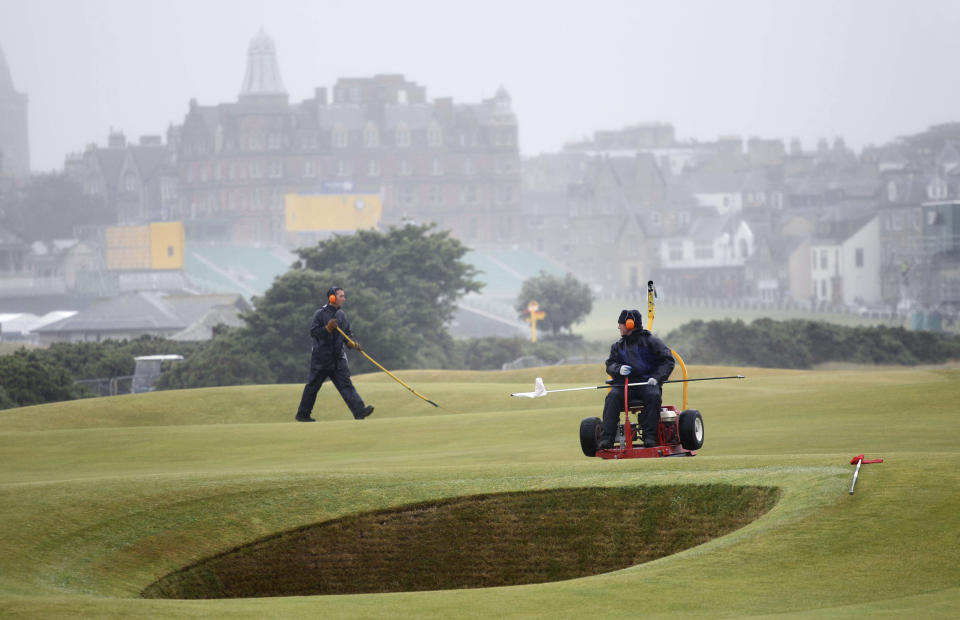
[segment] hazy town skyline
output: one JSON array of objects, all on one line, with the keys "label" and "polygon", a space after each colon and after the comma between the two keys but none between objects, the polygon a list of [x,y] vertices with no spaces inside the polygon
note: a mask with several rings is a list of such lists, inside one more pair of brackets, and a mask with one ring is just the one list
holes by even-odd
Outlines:
[{"label": "hazy town skyline", "polygon": [[654,121],[673,123],[678,139],[712,140],[723,134],[800,140],[810,150],[819,138],[841,138],[858,149],[945,122],[960,121],[956,105],[960,85],[951,79],[950,62],[960,50],[960,3],[948,0],[761,1],[757,0],[656,2],[605,0],[589,3],[558,1],[464,3],[419,0],[403,3],[340,0],[255,2],[250,0],[154,3],[143,0],[0,0],[0,41],[16,90],[29,96],[31,166],[35,172],[60,169],[66,154],[83,150],[88,143],[104,144],[111,129],[125,132],[129,139],[162,132],[183,120],[191,98],[206,106],[235,101],[242,81],[249,41],[261,28],[275,41],[283,81],[293,103],[312,97],[315,87],[331,87],[338,78],[398,73],[426,88],[429,99],[451,95],[457,103],[474,103],[492,96],[501,85],[510,93],[519,124],[521,153],[525,156],[554,151],[595,131]]}]

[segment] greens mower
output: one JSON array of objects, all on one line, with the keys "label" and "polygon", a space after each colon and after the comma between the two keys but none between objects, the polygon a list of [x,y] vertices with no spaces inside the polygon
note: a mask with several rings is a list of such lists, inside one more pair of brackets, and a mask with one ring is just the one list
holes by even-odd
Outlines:
[{"label": "greens mower", "polygon": [[595,456],[606,459],[644,458],[672,456],[695,456],[695,450],[702,448],[704,436],[703,418],[699,411],[691,409],[679,411],[674,405],[666,405],[661,407],[657,433],[657,446],[644,448],[642,438],[639,434],[637,425],[630,423],[630,413],[639,414],[643,408],[638,405],[631,405],[628,400],[629,390],[629,382],[624,381],[624,422],[618,425],[614,448],[598,449],[601,432],[602,420],[598,417],[589,417],[582,420],[580,427],[580,442],[583,453],[589,457]]},{"label": "greens mower", "polygon": [[[582,420],[580,427],[580,442],[583,453],[589,457],[598,457],[606,459],[645,458],[673,456],[694,456],[696,451],[702,447],[704,438],[704,425],[701,412],[687,407],[688,382],[727,379],[743,379],[743,375],[689,379],[683,359],[671,348],[671,352],[682,372],[682,379],[664,381],[663,383],[683,383],[682,402],[684,406],[680,409],[672,405],[661,406],[656,446],[644,448],[638,425],[630,423],[630,414],[639,414],[642,410],[642,405],[629,403],[629,382],[624,378],[624,422],[619,424],[613,448],[598,449],[603,421],[598,417],[589,417]],[[535,382],[535,391],[514,393],[510,396],[533,398],[543,397],[550,393],[597,389],[610,389],[615,379],[609,379],[605,385],[548,390],[539,376]],[[654,317],[654,301],[656,294],[652,281],[648,281],[648,329],[652,328]]]}]

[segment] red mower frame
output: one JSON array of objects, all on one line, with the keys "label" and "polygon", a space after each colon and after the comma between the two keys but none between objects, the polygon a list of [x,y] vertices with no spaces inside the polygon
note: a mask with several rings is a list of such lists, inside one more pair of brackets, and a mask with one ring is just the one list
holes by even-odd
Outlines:
[{"label": "red mower frame", "polygon": [[[618,432],[617,440],[619,447],[598,450],[602,421],[595,417],[586,418],[581,422],[580,437],[582,451],[589,457],[595,456],[605,459],[652,458],[674,456],[694,456],[703,443],[704,429],[702,415],[698,410],[687,409],[689,381],[740,378],[743,376],[689,379],[685,362],[672,348],[671,352],[682,372],[683,379],[669,382],[679,382],[683,384],[682,399],[682,411],[671,405],[661,406],[657,430],[657,446],[644,448],[642,441],[637,444],[638,436],[635,425],[630,422],[630,413],[642,412],[642,407],[629,405],[629,380],[624,379],[624,421],[622,434]],[[652,280],[647,282],[648,306],[647,329],[652,330],[655,314],[656,291]]]},{"label": "red mower frame", "polygon": [[[599,436],[599,424],[595,425],[593,431],[594,438],[592,454],[589,439],[584,444],[584,433],[586,429],[588,438],[590,421],[600,422],[599,418],[586,418],[581,425],[581,443],[585,455],[608,459],[651,458],[674,456],[695,456],[697,449],[702,446],[703,436],[703,424],[701,414],[695,410],[680,411],[673,405],[662,406],[658,426],[657,446],[644,448],[642,440],[638,440],[636,425],[631,423],[630,413],[638,414],[643,407],[629,405],[629,381],[624,381],[624,417],[623,432],[619,447],[604,449],[595,449]],[[683,421],[683,429],[681,432],[681,421]]]}]

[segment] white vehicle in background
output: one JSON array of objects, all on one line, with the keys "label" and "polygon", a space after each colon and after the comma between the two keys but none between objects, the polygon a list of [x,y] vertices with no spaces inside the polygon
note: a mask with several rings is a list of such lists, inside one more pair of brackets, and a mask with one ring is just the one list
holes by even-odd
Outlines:
[{"label": "white vehicle in background", "polygon": [[183,355],[175,354],[160,354],[156,355],[151,355],[135,357],[135,370],[132,378],[131,393],[137,393],[154,391],[156,381],[164,371],[173,363],[184,359]]}]

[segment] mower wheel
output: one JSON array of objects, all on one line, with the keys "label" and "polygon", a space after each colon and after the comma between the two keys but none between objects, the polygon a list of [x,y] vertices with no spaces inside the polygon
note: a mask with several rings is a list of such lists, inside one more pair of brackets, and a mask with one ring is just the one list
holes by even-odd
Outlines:
[{"label": "mower wheel", "polygon": [[702,416],[698,410],[684,410],[679,417],[679,434],[682,447],[688,450],[696,450],[702,448],[704,437],[704,426]]},{"label": "mower wheel", "polygon": [[597,417],[590,417],[582,420],[580,427],[580,441],[582,450],[585,455],[589,457],[594,457],[597,451],[597,447],[600,440],[602,425],[601,419]]}]

